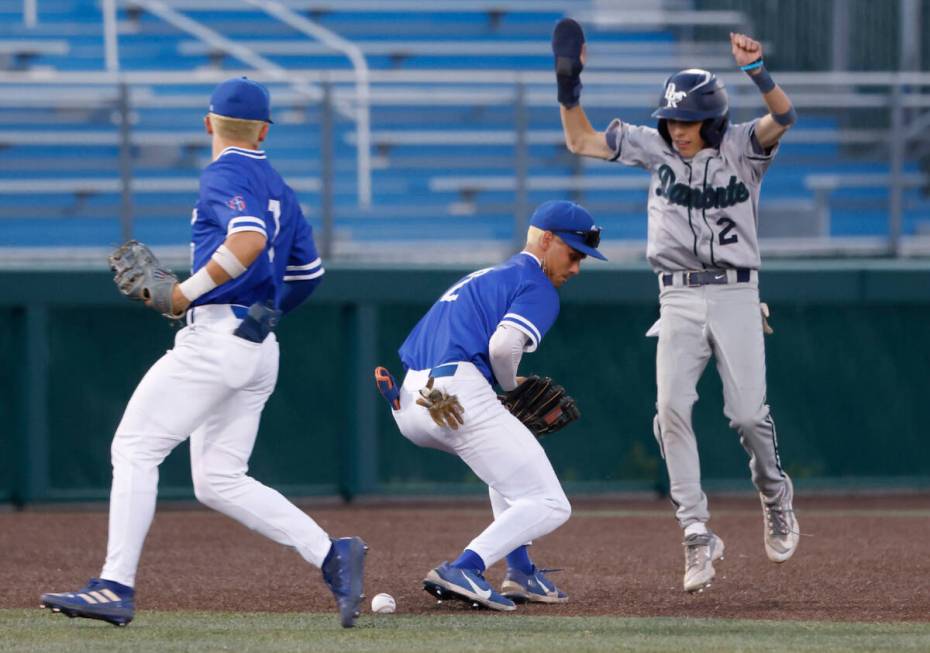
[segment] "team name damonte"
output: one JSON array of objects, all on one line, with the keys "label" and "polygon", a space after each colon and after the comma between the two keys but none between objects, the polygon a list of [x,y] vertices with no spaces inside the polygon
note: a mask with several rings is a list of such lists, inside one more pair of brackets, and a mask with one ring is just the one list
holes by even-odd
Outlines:
[{"label": "team name damonte", "polygon": [[749,192],[746,186],[734,176],[730,177],[728,186],[715,188],[711,186],[697,187],[690,187],[683,183],[676,183],[676,175],[670,166],[663,164],[658,169],[658,174],[660,185],[655,191],[657,195],[666,197],[670,203],[697,209],[724,208],[747,201],[749,197]]}]

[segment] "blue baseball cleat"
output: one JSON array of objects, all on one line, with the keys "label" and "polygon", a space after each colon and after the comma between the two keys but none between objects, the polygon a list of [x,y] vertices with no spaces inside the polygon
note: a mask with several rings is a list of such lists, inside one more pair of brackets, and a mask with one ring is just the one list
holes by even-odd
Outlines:
[{"label": "blue baseball cleat", "polygon": [[501,587],[501,594],[516,602],[563,603],[568,601],[568,596],[557,588],[555,584],[545,576],[544,572],[557,570],[540,570],[534,566],[532,574],[526,574],[516,569],[509,568]]},{"label": "blue baseball cleat", "polygon": [[511,611],[516,609],[516,605],[509,599],[494,591],[481,573],[475,570],[452,567],[447,561],[431,570],[423,582],[424,590],[437,597],[441,601],[448,598],[453,598],[470,603],[475,607],[482,606],[493,610],[504,611]]},{"label": "blue baseball cleat", "polygon": [[352,627],[360,613],[359,604],[364,596],[363,589],[364,562],[368,547],[360,537],[332,539],[333,547],[321,569],[325,583],[329,586],[337,602],[342,626],[346,628]]},{"label": "blue baseball cleat", "polygon": [[113,581],[94,578],[88,582],[87,586],[75,592],[41,594],[40,606],[65,615],[71,618],[79,617],[102,620],[117,626],[124,626],[131,622],[134,616],[134,589]]},{"label": "blue baseball cleat", "polygon": [[379,366],[374,371],[374,376],[378,390],[391,406],[393,410],[400,410],[400,390],[392,374],[387,368]]}]

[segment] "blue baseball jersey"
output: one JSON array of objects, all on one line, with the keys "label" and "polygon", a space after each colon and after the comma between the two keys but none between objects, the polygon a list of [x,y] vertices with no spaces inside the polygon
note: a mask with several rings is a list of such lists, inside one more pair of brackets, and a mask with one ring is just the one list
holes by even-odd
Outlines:
[{"label": "blue baseball jersey", "polygon": [[294,192],[269,163],[263,151],[228,146],[201,174],[199,199],[192,215],[192,273],[206,265],[217,248],[232,234],[245,231],[259,232],[267,237],[265,250],[242,275],[219,286],[195,300],[191,305],[216,304],[236,304],[246,306],[273,298],[278,303],[283,284],[316,279],[325,273],[313,239],[312,228],[305,220]]},{"label": "blue baseball jersey", "polygon": [[537,258],[528,252],[521,252],[498,266],[473,272],[457,282],[436,302],[414,328],[400,348],[399,355],[406,369],[425,370],[450,362],[472,362],[490,382],[494,381],[489,358],[489,340],[500,323],[516,328],[527,336],[526,352],[534,351],[557,318],[559,310],[559,297],[557,291],[543,271]]}]

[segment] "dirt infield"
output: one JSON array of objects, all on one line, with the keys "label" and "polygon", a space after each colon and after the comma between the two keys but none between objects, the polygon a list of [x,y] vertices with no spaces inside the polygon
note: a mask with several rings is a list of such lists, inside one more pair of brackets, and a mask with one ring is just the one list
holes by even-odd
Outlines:
[{"label": "dirt infield", "polygon": [[[726,559],[719,564],[717,582],[703,594],[691,596],[681,591],[683,564],[680,534],[666,500],[574,500],[574,515],[566,525],[531,548],[539,566],[563,568],[553,577],[572,598],[565,606],[524,606],[514,614],[656,616],[864,621],[930,621],[930,559],[930,495],[843,498],[799,497],[795,503],[804,536],[795,558],[780,566],[766,560],[761,540],[761,512],[755,499],[711,497],[712,527],[726,541]],[[139,610],[326,611],[333,609],[332,599],[315,570],[289,550],[248,531],[228,518],[202,509],[161,506],[146,544],[137,585]],[[361,534],[371,546],[366,582],[367,595],[388,591],[398,600],[398,612],[417,613],[467,609],[462,603],[438,605],[421,589],[420,581],[431,567],[454,556],[490,519],[490,508],[482,501],[344,506],[304,504],[307,511],[333,535]],[[102,509],[89,511],[51,510],[0,513],[0,608],[36,607],[40,592],[73,590],[98,573],[105,552],[107,515]],[[497,584],[503,575],[502,563],[489,570],[488,577]]]}]

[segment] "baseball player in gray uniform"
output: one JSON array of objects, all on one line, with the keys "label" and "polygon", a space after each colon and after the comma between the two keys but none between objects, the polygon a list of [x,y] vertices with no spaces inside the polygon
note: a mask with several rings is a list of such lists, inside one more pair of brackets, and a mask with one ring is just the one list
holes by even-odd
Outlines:
[{"label": "baseball player in gray uniform", "polygon": [[561,118],[567,147],[572,153],[644,168],[653,175],[649,189],[647,258],[657,275],[660,294],[660,318],[647,335],[658,336],[656,367],[658,406],[653,428],[669,473],[671,498],[684,534],[685,563],[684,590],[701,592],[715,578],[714,562],[723,558],[724,541],[707,527],[709,515],[706,497],[701,487],[698,451],[691,418],[697,383],[712,355],[723,383],[724,411],[748,455],[752,479],[760,495],[764,516],[764,547],[770,560],[781,563],[792,557],[799,540],[799,526],[792,507],[793,487],[780,462],[775,426],[766,399],[764,336],[766,308],[760,303],[758,290],[759,248],[757,234],[759,193],[762,178],[778,149],[779,140],[797,118],[790,99],[765,70],[760,43],[742,34],[729,35],[735,63],[755,82],[770,113],[744,124],[729,124],[727,94],[713,73],[699,69],[686,69],[666,79],[657,111],[658,128],[632,125],[616,118],[603,133],[594,130],[580,105],[580,76],[585,56],[583,32],[577,22],[563,18],[553,34]]}]

